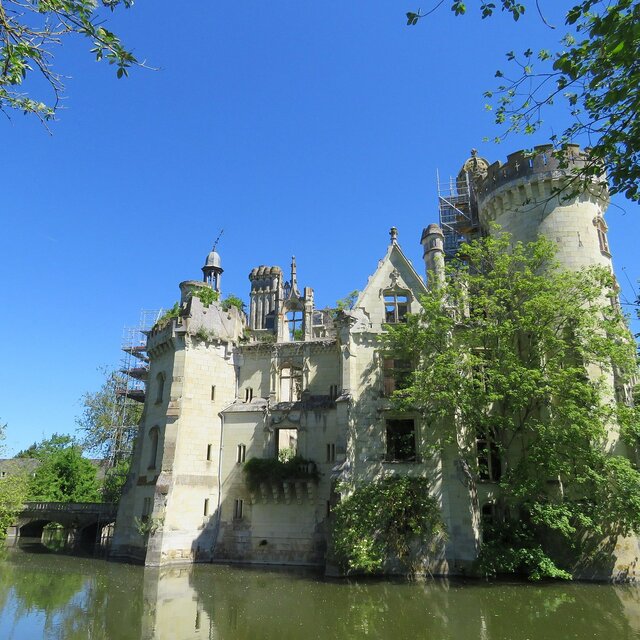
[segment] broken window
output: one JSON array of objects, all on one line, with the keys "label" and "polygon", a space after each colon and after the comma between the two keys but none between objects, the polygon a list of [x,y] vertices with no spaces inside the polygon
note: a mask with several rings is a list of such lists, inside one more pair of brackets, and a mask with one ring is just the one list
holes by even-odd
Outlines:
[{"label": "broken window", "polygon": [[384,293],[385,313],[385,323],[392,324],[403,322],[406,322],[409,306],[409,300],[407,294],[388,291]]},{"label": "broken window", "polygon": [[386,421],[386,454],[385,459],[389,462],[417,462],[416,449],[415,422],[413,419],[392,419]]},{"label": "broken window", "polygon": [[290,311],[286,313],[286,319],[289,335],[289,341],[300,341],[304,339],[303,315],[301,311]]},{"label": "broken window", "polygon": [[296,428],[281,428],[276,430],[276,450],[277,458],[281,461],[286,461],[294,457],[297,453],[298,433]]},{"label": "broken window", "polygon": [[481,511],[481,526],[482,542],[485,543],[489,542],[495,539],[496,525],[498,524],[497,519],[497,510],[495,502],[488,502],[483,505]]},{"label": "broken window", "polygon": [[401,359],[383,358],[383,396],[390,397],[396,391],[405,389],[410,385],[411,381],[412,366],[408,360]]},{"label": "broken window", "polygon": [[499,481],[501,477],[501,464],[499,448],[495,439],[488,431],[481,429],[477,429],[476,436],[477,458],[479,479],[487,481]]},{"label": "broken window", "polygon": [[302,385],[302,369],[288,365],[282,366],[280,377],[280,402],[296,402],[301,399]]}]

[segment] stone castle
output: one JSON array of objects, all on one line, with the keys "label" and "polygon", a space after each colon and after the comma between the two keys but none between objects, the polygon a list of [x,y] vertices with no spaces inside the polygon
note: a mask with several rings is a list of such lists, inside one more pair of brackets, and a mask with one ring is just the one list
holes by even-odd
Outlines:
[{"label": "stone castle", "polygon": [[[326,558],[330,513],[344,483],[357,486],[385,474],[421,475],[431,479],[449,535],[428,567],[434,574],[463,573],[476,558],[482,535],[482,522],[496,486],[491,477],[478,484],[478,496],[471,496],[453,451],[425,461],[418,454],[431,437],[419,415],[393,412],[389,399],[395,384],[394,365],[379,352],[378,339],[386,324],[400,322],[420,309],[420,297],[434,281],[444,277],[444,263],[462,241],[490,231],[493,222],[525,243],[542,234],[557,243],[559,263],[570,270],[596,264],[612,268],[604,218],[609,196],[603,186],[564,202],[556,193],[570,178],[571,168],[587,160],[578,147],[569,147],[568,168],[558,163],[547,146],[532,157],[521,151],[491,165],[473,153],[445,193],[440,193],[440,225],[430,224],[422,234],[425,279],[404,255],[393,227],[386,251],[350,310],[316,310],[312,288],[298,286],[295,258],[287,275],[278,266],[260,266],[250,270],[250,307],[247,315],[236,306],[208,300],[202,290],[221,291],[222,262],[215,249],[206,257],[202,279],[181,282],[180,314],[156,325],[147,338],[149,369],[144,410],[129,477],[119,510],[111,554],[158,565],[176,562],[221,561],[324,566]],[[248,485],[242,468],[252,458],[274,459],[295,452],[306,460],[296,477]],[[639,555],[636,544],[628,553]]]}]

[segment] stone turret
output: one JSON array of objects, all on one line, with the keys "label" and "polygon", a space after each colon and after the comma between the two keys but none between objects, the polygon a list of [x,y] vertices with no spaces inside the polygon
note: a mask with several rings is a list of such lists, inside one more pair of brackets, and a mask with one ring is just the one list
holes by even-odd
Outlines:
[{"label": "stone turret", "polygon": [[220,281],[223,270],[221,266],[221,262],[220,255],[216,252],[214,244],[214,247],[208,255],[202,268],[203,274],[203,281],[207,284],[212,287],[214,291],[220,293]]},{"label": "stone turret", "polygon": [[493,222],[512,235],[514,241],[531,242],[541,234],[558,244],[557,258],[564,267],[574,269],[596,264],[611,266],[611,258],[607,245],[604,215],[609,202],[608,192],[605,181],[594,181],[592,187],[570,197],[574,172],[589,162],[588,154],[576,145],[569,145],[566,151],[566,167],[553,155],[552,145],[536,146],[533,155],[521,150],[509,155],[505,164],[496,162],[489,166],[486,177],[477,184],[480,225],[487,231]]},{"label": "stone turret", "polygon": [[444,283],[445,275],[444,262],[444,235],[439,225],[435,224],[431,224],[423,230],[421,241],[423,248],[423,258],[425,262],[427,279],[427,287],[433,288]]},{"label": "stone turret", "polygon": [[271,267],[262,265],[250,271],[249,278],[251,283],[250,300],[249,328],[254,331],[267,329],[273,331],[275,327],[275,322],[283,296],[282,270],[277,266]]}]

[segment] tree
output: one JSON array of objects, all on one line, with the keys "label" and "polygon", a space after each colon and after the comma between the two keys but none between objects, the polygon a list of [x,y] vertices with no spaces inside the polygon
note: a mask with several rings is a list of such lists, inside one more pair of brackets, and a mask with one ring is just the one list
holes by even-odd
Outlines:
[{"label": "tree", "polygon": [[[0,0],[0,110],[7,114],[10,109],[36,115],[43,122],[54,118],[59,107],[59,101],[64,90],[63,76],[52,67],[53,53],[54,48],[75,34],[87,38],[92,42],[91,53],[95,54],[97,60],[105,59],[117,68],[117,78],[127,76],[130,67],[139,63],[130,51],[126,49],[116,35],[104,27],[104,9],[115,10],[119,5],[129,9],[134,0],[30,0],[26,2],[18,0]],[[50,89],[51,97],[42,101],[34,98],[21,89],[32,71],[41,76]]]},{"label": "tree", "polygon": [[632,415],[612,397],[611,380],[615,373],[618,389],[631,381],[636,369],[633,341],[615,302],[612,275],[601,267],[575,272],[562,271],[554,261],[554,245],[543,237],[534,243],[512,245],[507,234],[461,246],[461,258],[443,286],[432,289],[422,300],[423,311],[404,324],[390,325],[383,339],[384,348],[399,358],[412,361],[416,367],[406,388],[394,394],[394,403],[399,410],[419,409],[440,440],[437,446],[453,448],[473,492],[479,480],[494,481],[499,489],[493,509],[494,525],[485,527],[481,559],[483,572],[524,572],[535,579],[546,576],[569,577],[571,557],[587,551],[577,543],[640,530],[640,474],[626,457],[611,454],[611,439],[616,442],[618,425],[626,433]]},{"label": "tree", "polygon": [[[590,160],[585,167],[575,170],[573,187],[567,195],[588,189],[594,181],[603,181],[603,169],[609,175],[612,194],[622,193],[632,201],[640,201],[640,120],[638,116],[640,101],[640,4],[639,0],[581,0],[566,13],[565,22],[569,32],[562,38],[558,52],[528,49],[521,54],[507,52],[507,57],[515,68],[515,74],[510,78],[502,70],[495,73],[502,81],[496,91],[487,91],[485,96],[496,100],[495,122],[506,127],[496,141],[501,141],[511,132],[535,133],[540,129],[544,109],[558,101],[567,105],[573,119],[563,134],[550,136],[557,149],[557,158],[566,165],[566,147],[574,141],[591,147]],[[500,0],[499,4],[518,21],[526,7],[515,0]],[[496,8],[496,4],[482,0],[480,4],[482,19],[491,16]],[[433,10],[424,14],[411,12],[407,14],[408,25],[414,25]],[[467,7],[461,0],[451,2],[451,8],[457,15],[465,13]],[[540,3],[536,0],[536,6],[543,20]],[[444,3],[440,0],[435,9]]]},{"label": "tree", "polygon": [[54,433],[51,437],[38,443],[34,443],[26,449],[19,452],[13,457],[17,458],[34,458],[42,460],[59,451],[77,444],[73,437],[65,434],[60,434]]},{"label": "tree", "polygon": [[[0,540],[5,539],[8,526],[12,524],[16,515],[21,509],[26,497],[26,491],[27,479],[24,474],[12,474],[7,477],[0,479]],[[6,424],[0,422],[0,453],[4,448],[2,444],[5,438]]]},{"label": "tree", "polygon": [[96,468],[90,461],[82,456],[81,449],[76,445],[54,450],[42,456],[40,465],[36,470],[28,488],[29,500],[36,501],[69,502],[100,502],[100,486],[96,476]]},{"label": "tree", "polygon": [[115,462],[129,457],[142,413],[142,404],[133,401],[121,393],[127,387],[125,375],[118,372],[104,369],[105,381],[97,392],[87,392],[81,399],[84,409],[82,415],[75,420],[82,435],[81,442],[85,450]]}]

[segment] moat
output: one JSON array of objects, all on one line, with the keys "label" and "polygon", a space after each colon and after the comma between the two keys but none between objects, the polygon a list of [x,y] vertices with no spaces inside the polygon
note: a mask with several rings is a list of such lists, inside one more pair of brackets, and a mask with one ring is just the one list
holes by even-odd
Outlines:
[{"label": "moat", "polygon": [[91,640],[212,639],[228,640],[257,639],[272,640],[373,638],[380,639],[427,638],[441,640],[497,640],[640,639],[640,586],[569,583],[526,584],[513,582],[495,582],[436,580],[414,583],[396,580],[367,580],[333,581],[308,571],[264,569],[209,564],[156,569],[51,553],[39,544],[0,548],[0,637],[4,640]]}]

